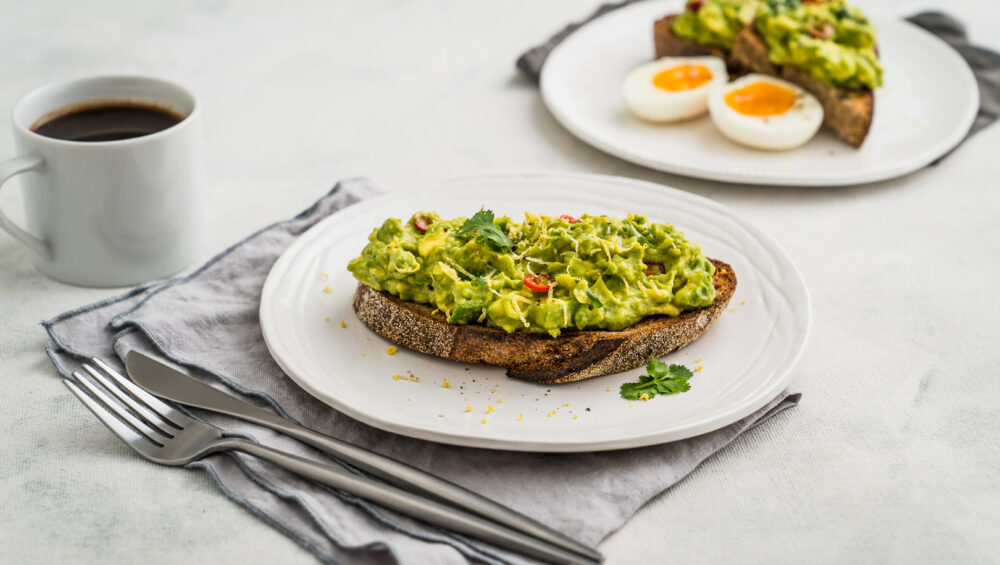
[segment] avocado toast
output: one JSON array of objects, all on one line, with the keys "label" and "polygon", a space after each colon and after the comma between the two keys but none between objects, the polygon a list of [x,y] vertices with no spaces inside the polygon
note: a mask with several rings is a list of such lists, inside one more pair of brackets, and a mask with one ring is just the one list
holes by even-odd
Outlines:
[{"label": "avocado toast", "polygon": [[735,291],[736,277],[730,265],[709,259],[670,224],[656,223],[635,214],[621,220],[604,216],[550,217],[528,214],[520,225],[506,217],[494,219],[491,211],[481,211],[471,218],[444,219],[432,212],[416,214],[407,222],[391,218],[373,231],[362,253],[347,266],[360,282],[354,298],[354,307],[360,320],[385,338],[417,351],[459,361],[506,366],[509,376],[545,383],[569,382],[630,369],[693,342],[719,315]]},{"label": "avocado toast", "polygon": [[671,56],[714,55],[725,59],[732,75],[753,72],[776,76],[798,85],[817,97],[824,108],[824,124],[850,145],[859,148],[867,136],[874,113],[874,91],[882,82],[882,70],[877,56],[874,27],[857,9],[840,0],[691,0],[683,13],[666,16],[654,23],[654,40],[657,57]]}]

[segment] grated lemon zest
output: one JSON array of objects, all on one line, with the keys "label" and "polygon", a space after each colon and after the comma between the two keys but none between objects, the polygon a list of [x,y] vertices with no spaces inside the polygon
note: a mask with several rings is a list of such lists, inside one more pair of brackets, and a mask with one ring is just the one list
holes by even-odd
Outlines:
[{"label": "grated lemon zest", "polygon": [[598,239],[598,241],[602,248],[605,252],[607,256],[609,262],[613,261],[612,260],[611,254],[608,248],[607,243],[604,239]]},{"label": "grated lemon zest", "polygon": [[511,295],[511,301],[512,307],[517,314],[524,327],[529,327],[530,325],[520,307],[519,299],[530,303],[530,299],[516,294]]}]

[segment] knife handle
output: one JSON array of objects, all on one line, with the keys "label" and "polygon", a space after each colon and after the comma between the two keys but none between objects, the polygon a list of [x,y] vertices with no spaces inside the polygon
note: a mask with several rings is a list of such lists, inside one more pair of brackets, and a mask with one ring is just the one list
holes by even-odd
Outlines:
[{"label": "knife handle", "polygon": [[594,565],[596,561],[541,541],[536,537],[522,533],[477,516],[403,490],[352,474],[326,464],[322,464],[279,450],[238,438],[230,438],[218,445],[217,450],[235,449],[269,461],[303,477],[314,480],[428,523],[479,539],[552,563],[579,565]]},{"label": "knife handle", "polygon": [[274,429],[323,451],[347,463],[405,490],[421,494],[524,533],[598,562],[604,559],[600,552],[516,511],[444,479],[428,473],[407,464],[295,424],[281,417],[246,403],[234,397],[229,397],[240,405],[231,405],[225,413]]}]

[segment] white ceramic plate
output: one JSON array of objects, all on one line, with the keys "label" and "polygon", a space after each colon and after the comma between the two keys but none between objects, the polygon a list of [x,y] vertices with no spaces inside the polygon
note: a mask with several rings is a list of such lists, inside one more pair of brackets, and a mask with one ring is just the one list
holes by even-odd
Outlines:
[{"label": "white ceramic plate", "polygon": [[683,8],[683,1],[665,0],[637,3],[605,15],[573,33],[549,55],[541,76],[541,95],[552,114],[570,133],[596,148],[636,164],[693,177],[752,184],[819,186],[850,185],[892,178],[917,170],[953,148],[967,133],[978,110],[978,91],[972,71],[956,52],[934,36],[900,19],[871,17],[878,29],[880,56],[885,69],[885,85],[876,91],[875,114],[869,135],[861,149],[854,149],[823,130],[803,147],[787,152],[769,152],[738,146],[718,132],[707,115],[678,125],[656,125],[645,123],[630,115],[621,102],[620,84],[628,69],[654,58],[652,31],[653,21]]},{"label": "white ceramic plate", "polygon": [[[604,450],[642,446],[682,439],[718,429],[758,410],[787,386],[810,329],[810,303],[804,281],[785,253],[769,238],[733,212],[708,199],[655,184],[615,177],[587,175],[529,174],[466,178],[447,182],[431,190],[385,196],[356,204],[327,218],[299,237],[276,262],[263,289],[259,320],[271,354],[288,375],[312,395],[353,418],[388,431],[428,440],[482,448],[553,452]],[[730,309],[695,343],[664,358],[665,362],[699,366],[690,391],[645,402],[626,402],[617,392],[622,382],[635,381],[643,369],[562,385],[543,386],[506,378],[503,369],[458,363],[402,349],[388,356],[388,343],[357,320],[351,305],[356,282],[345,266],[360,253],[372,229],[389,217],[409,218],[416,210],[436,210],[445,217],[468,216],[483,207],[520,219],[524,212],[623,215],[632,210],[681,227],[708,255],[731,263],[740,281]],[[415,375],[420,382],[393,377]]]}]

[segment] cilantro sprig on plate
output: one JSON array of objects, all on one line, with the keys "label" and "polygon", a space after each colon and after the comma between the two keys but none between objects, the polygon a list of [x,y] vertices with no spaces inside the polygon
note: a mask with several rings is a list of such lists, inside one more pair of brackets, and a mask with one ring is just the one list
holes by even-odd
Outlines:
[{"label": "cilantro sprig on plate", "polygon": [[490,210],[482,209],[464,222],[457,232],[459,236],[473,235],[477,242],[486,244],[495,250],[499,251],[512,248],[514,244],[512,240],[494,224],[494,213]]},{"label": "cilantro sprig on plate", "polygon": [[646,365],[647,375],[640,376],[638,383],[623,383],[620,388],[620,395],[624,398],[630,400],[651,399],[657,395],[666,395],[684,392],[690,389],[689,379],[693,376],[693,372],[685,366],[676,364],[667,365],[661,361],[654,358]]}]

